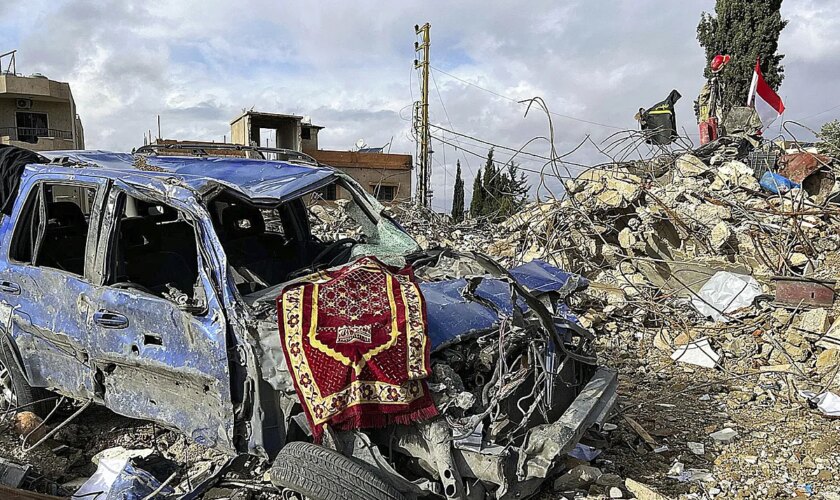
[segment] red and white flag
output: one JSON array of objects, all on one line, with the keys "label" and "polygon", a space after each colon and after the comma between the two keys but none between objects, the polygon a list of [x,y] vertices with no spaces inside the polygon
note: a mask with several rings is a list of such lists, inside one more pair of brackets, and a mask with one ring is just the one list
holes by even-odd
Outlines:
[{"label": "red and white flag", "polygon": [[747,105],[755,108],[762,123],[765,128],[769,126],[774,120],[784,112],[785,108],[781,98],[765,81],[760,69],[759,61],[757,60],[748,96]]}]

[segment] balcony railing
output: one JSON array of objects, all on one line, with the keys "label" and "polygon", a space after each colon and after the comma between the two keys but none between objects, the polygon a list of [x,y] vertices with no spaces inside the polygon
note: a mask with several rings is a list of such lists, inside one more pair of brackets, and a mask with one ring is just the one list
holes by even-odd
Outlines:
[{"label": "balcony railing", "polygon": [[72,131],[67,131],[47,128],[33,127],[0,127],[0,137],[8,136],[10,140],[31,143],[36,143],[39,137],[62,139],[67,140],[73,140]]}]

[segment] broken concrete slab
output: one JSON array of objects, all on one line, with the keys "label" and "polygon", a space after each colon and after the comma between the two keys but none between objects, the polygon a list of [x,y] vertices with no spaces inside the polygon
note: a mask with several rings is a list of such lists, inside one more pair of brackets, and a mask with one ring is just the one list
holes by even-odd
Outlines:
[{"label": "broken concrete slab", "polygon": [[681,177],[692,177],[700,175],[708,171],[710,167],[703,162],[702,160],[691,154],[685,154],[676,159],[675,166]]},{"label": "broken concrete slab", "polygon": [[815,364],[815,367],[819,373],[825,374],[831,372],[836,367],[840,366],[840,349],[832,349],[824,349],[817,357]]},{"label": "broken concrete slab", "polygon": [[642,483],[629,478],[625,479],[625,486],[628,491],[634,495],[637,500],[670,500],[665,496],[660,494],[648,486]]},{"label": "broken concrete slab", "polygon": [[825,334],[820,336],[816,342],[816,346],[826,349],[840,349],[840,316],[838,316],[828,329]]},{"label": "broken concrete slab", "polygon": [[828,330],[830,322],[827,310],[823,308],[817,308],[805,312],[800,315],[798,328],[806,332],[820,335],[824,334]]},{"label": "broken concrete slab", "polygon": [[734,429],[726,427],[709,435],[716,443],[721,444],[728,444],[734,441],[738,434]]}]

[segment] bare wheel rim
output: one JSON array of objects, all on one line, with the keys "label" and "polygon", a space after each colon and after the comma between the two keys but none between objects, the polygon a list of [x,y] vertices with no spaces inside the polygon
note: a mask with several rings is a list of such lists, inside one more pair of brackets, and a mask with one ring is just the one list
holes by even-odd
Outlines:
[{"label": "bare wheel rim", "polygon": [[13,385],[10,372],[1,359],[0,361],[0,410],[8,410],[17,406],[17,399]]}]

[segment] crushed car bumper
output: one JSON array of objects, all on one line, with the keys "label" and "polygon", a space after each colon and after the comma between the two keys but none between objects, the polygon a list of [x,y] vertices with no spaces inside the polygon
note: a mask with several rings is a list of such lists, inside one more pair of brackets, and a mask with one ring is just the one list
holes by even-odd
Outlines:
[{"label": "crushed car bumper", "polygon": [[437,472],[447,467],[441,463],[449,463],[455,467],[455,477],[460,477],[463,484],[455,486],[456,496],[445,489],[433,492],[445,497],[494,498],[500,500],[527,497],[538,490],[546,478],[560,472],[559,458],[572,450],[587,430],[602,424],[614,406],[617,395],[617,373],[604,367],[597,369],[571,405],[556,421],[531,428],[520,447],[488,446],[472,448],[460,444],[439,446],[432,445],[427,427],[417,426],[399,428],[389,446],[418,460],[421,465]]}]

